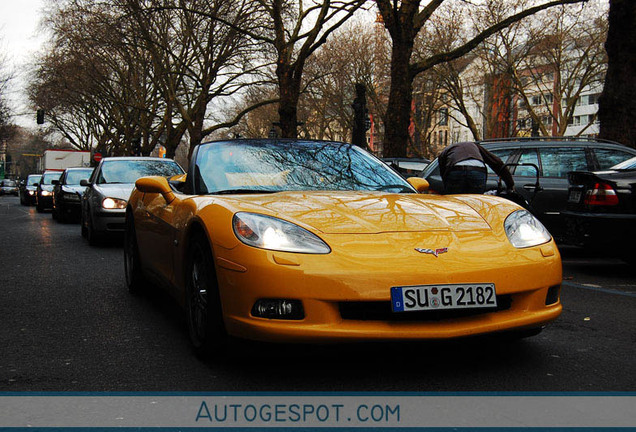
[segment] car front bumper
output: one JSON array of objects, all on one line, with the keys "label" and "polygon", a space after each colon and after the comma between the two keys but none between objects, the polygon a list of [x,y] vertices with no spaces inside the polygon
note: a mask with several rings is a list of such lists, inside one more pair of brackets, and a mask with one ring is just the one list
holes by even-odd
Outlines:
[{"label": "car front bumper", "polygon": [[125,209],[114,209],[112,210],[98,210],[93,212],[92,217],[93,229],[98,233],[123,233],[125,228]]},{"label": "car front bumper", "polygon": [[45,209],[52,209],[53,207],[53,197],[51,196],[46,196],[38,195],[36,199],[36,202],[39,207]]},{"label": "car front bumper", "polygon": [[[562,308],[558,296],[562,279],[560,255],[554,242],[527,249],[517,249],[486,241],[469,241],[460,247],[449,247],[448,253],[435,257],[414,252],[414,248],[431,243],[430,236],[407,234],[385,235],[351,235],[343,244],[343,236],[338,240],[344,247],[327,255],[305,255],[261,250],[242,245],[229,249],[215,246],[216,265],[225,324],[229,334],[246,339],[285,342],[330,342],[364,340],[409,340],[455,338],[488,333],[541,327],[560,316]],[[497,291],[499,307],[496,311],[473,310],[468,314],[458,309],[400,313],[391,311],[391,286],[494,283]],[[300,320],[269,319],[254,317],[250,311],[258,299],[280,299],[301,300],[305,317]],[[454,244],[437,240],[434,244]],[[329,236],[322,236],[330,245]]]}]

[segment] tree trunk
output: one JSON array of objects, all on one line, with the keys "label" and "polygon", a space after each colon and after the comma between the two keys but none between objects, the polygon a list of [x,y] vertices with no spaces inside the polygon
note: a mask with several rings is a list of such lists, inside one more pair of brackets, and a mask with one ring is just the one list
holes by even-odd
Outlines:
[{"label": "tree trunk", "polygon": [[406,41],[403,43],[393,40],[391,63],[391,86],[388,100],[383,148],[383,157],[407,157],[406,152],[409,140],[409,129],[411,118],[412,92],[412,85],[413,79],[409,66],[412,50],[412,41]]},{"label": "tree trunk", "polygon": [[298,124],[297,109],[300,92],[300,79],[295,76],[294,69],[286,65],[279,64],[276,72],[278,77],[280,97],[279,108],[278,108],[281,133],[281,138],[298,138],[297,128]]},{"label": "tree trunk", "polygon": [[606,49],[608,57],[608,67],[604,89],[599,101],[600,138],[613,140],[632,147],[636,147],[636,86],[634,86],[634,77],[636,77],[636,2],[632,0],[610,0],[609,23],[609,29],[606,44]]}]

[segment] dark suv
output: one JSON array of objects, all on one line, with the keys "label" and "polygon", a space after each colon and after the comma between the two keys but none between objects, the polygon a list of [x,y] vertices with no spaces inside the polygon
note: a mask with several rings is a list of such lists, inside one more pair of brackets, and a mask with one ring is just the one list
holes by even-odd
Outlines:
[{"label": "dark suv", "polygon": [[[636,150],[614,142],[585,138],[561,137],[541,137],[539,138],[516,138],[480,141],[480,144],[501,158],[505,162],[511,165],[510,170],[514,177],[516,191],[529,202],[533,211],[557,240],[562,240],[565,228],[561,212],[566,209],[569,187],[567,173],[573,171],[595,171],[607,169],[636,155]],[[429,182],[431,193],[444,193],[437,158],[423,172],[421,176]],[[487,189],[496,189],[498,177],[489,169],[488,184]],[[528,165],[516,166],[516,164],[534,164],[539,170],[540,190],[535,190],[537,173],[533,167]]]}]

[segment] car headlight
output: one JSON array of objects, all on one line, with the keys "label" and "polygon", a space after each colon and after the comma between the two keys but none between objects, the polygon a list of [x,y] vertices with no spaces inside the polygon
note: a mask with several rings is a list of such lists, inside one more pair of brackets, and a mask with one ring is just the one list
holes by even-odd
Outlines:
[{"label": "car headlight", "polygon": [[32,190],[28,191],[28,194],[31,195],[35,195],[35,191],[30,191]]},{"label": "car headlight", "polygon": [[316,235],[297,225],[274,217],[251,213],[239,212],[233,216],[233,230],[238,239],[248,245],[259,248],[279,251],[316,254],[327,254],[331,252],[330,247]]},{"label": "car headlight", "polygon": [[52,194],[52,192],[46,190],[42,190],[41,193],[42,196],[51,196]]},{"label": "car headlight", "polygon": [[538,219],[526,210],[517,210],[509,215],[504,222],[504,227],[509,240],[514,247],[519,248],[525,248],[546,243],[552,239],[551,235]]},{"label": "car headlight", "polygon": [[112,198],[109,197],[102,200],[102,207],[105,209],[125,209],[127,204],[127,201],[122,199]]}]

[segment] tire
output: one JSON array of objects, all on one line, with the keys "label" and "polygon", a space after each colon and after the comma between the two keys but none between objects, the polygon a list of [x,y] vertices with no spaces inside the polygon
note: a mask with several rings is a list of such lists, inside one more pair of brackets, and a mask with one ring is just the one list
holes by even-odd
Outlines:
[{"label": "tire", "polygon": [[124,238],[124,254],[125,276],[127,288],[130,293],[136,295],[142,294],[147,289],[147,282],[144,277],[141,267],[140,258],[136,237],[134,221],[131,213],[129,211],[126,215],[126,222]]},{"label": "tire", "polygon": [[67,222],[68,218],[67,219],[67,214],[65,213],[63,208],[56,212],[56,218],[58,222],[63,224]]},{"label": "tire", "polygon": [[199,238],[193,238],[187,253],[186,296],[186,316],[191,343],[197,356],[206,359],[224,354],[228,339],[224,324],[216,274],[211,250],[207,240]]},{"label": "tire", "polygon": [[89,209],[88,215],[86,233],[86,237],[90,246],[97,246],[101,244],[101,238],[97,232],[94,229],[92,221],[92,216],[90,215],[90,211]]},{"label": "tire", "polygon": [[83,214],[84,214],[82,210],[80,216],[80,220],[81,236],[84,238],[88,237],[87,236],[87,230],[84,217]]}]

